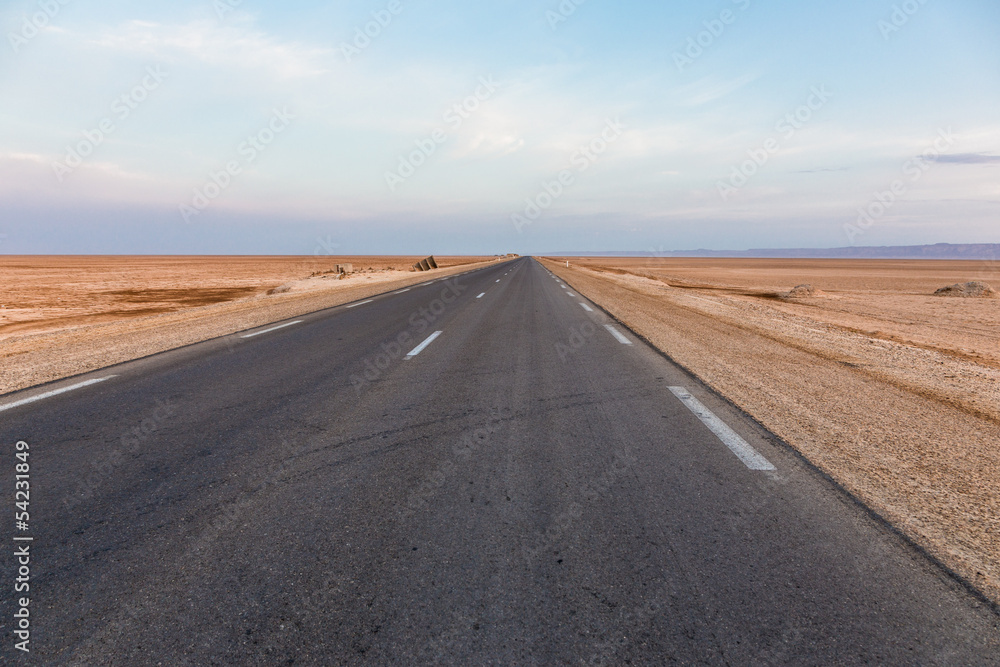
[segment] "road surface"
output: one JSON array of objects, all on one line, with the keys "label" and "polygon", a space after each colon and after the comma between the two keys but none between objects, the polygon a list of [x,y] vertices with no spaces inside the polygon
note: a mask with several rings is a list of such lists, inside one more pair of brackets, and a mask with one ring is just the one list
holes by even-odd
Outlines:
[{"label": "road surface", "polygon": [[[763,429],[527,257],[462,275],[188,347],[0,398],[1,487],[12,505],[2,566],[3,664],[129,665],[426,664],[482,665],[635,664],[873,664],[1000,665],[998,616]],[[13,649],[15,537],[30,535],[30,651]],[[19,534],[12,520],[16,441],[30,446],[31,526]]]}]

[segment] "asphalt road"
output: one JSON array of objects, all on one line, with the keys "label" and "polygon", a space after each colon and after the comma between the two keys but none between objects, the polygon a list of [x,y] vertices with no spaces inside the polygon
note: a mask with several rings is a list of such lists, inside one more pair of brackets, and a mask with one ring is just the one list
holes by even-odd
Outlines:
[{"label": "asphalt road", "polygon": [[[446,280],[299,318],[278,330],[265,327],[0,398],[0,489],[12,507],[4,526],[0,598],[4,664],[163,665],[393,664],[520,665],[599,664],[839,664],[1000,665],[998,616],[769,434],[527,257]],[[13,649],[15,538],[30,535],[30,655]],[[15,531],[13,501],[16,441],[30,445],[30,527]],[[75,389],[11,407],[4,406],[68,387]]]}]

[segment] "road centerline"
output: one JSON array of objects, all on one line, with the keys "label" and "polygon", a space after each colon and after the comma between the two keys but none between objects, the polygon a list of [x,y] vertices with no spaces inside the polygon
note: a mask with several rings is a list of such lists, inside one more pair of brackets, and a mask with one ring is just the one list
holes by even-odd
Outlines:
[{"label": "road centerline", "polygon": [[409,360],[418,355],[437,338],[444,332],[442,331],[436,331],[411,351],[404,357],[404,360]]}]

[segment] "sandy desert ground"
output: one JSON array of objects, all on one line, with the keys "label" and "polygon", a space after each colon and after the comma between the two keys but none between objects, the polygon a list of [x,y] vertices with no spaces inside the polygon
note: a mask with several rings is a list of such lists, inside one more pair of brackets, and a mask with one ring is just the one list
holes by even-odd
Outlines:
[{"label": "sandy desert ground", "polygon": [[[411,265],[424,257],[166,257],[0,256],[0,368],[0,394],[9,392],[333,306],[444,275],[465,271],[475,264],[494,259],[486,257],[436,257],[440,268],[429,273],[408,271]],[[354,273],[342,280],[330,272],[337,263],[353,263]],[[280,293],[268,294],[279,287]]]},{"label": "sandy desert ground", "polygon": [[[876,338],[899,342],[972,360],[1000,368],[1000,301],[987,299],[956,299],[933,296],[938,287],[978,280],[1000,287],[1000,262],[877,260],[793,260],[721,259],[589,258],[572,260],[573,265],[611,272],[623,271],[710,296],[724,296],[767,305],[782,312],[815,319]],[[808,283],[821,293],[816,298],[782,299],[793,287]]]},{"label": "sandy desert ground", "polygon": [[[326,282],[302,282],[313,274],[331,271],[337,263],[352,263],[355,272],[341,288],[361,283],[410,277],[409,267],[424,257],[335,257],[323,255],[299,257],[285,256],[220,257],[122,256],[0,256],[0,342],[14,335],[47,332],[137,317],[167,313],[260,295],[287,283],[297,283],[297,290],[335,287]],[[473,257],[438,257],[440,268],[462,265],[485,259]]]},{"label": "sandy desert ground", "polygon": [[[570,284],[749,413],[953,570],[996,601],[1000,601],[1000,300],[933,296],[939,287],[976,280],[1000,285],[1000,264],[936,261],[554,258],[544,263]],[[813,296],[788,296],[793,287],[809,283],[816,291]]]}]

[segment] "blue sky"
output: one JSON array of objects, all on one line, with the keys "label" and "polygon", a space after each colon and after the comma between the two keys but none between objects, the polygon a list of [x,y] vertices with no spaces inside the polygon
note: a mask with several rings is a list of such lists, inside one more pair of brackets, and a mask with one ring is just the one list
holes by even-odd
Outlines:
[{"label": "blue sky", "polygon": [[465,253],[810,247],[1000,241],[1000,5],[990,0],[844,0],[838,3],[742,0],[613,3],[600,0],[459,2],[427,0],[356,2],[229,0],[186,2],[19,0],[0,4],[0,253]]}]

